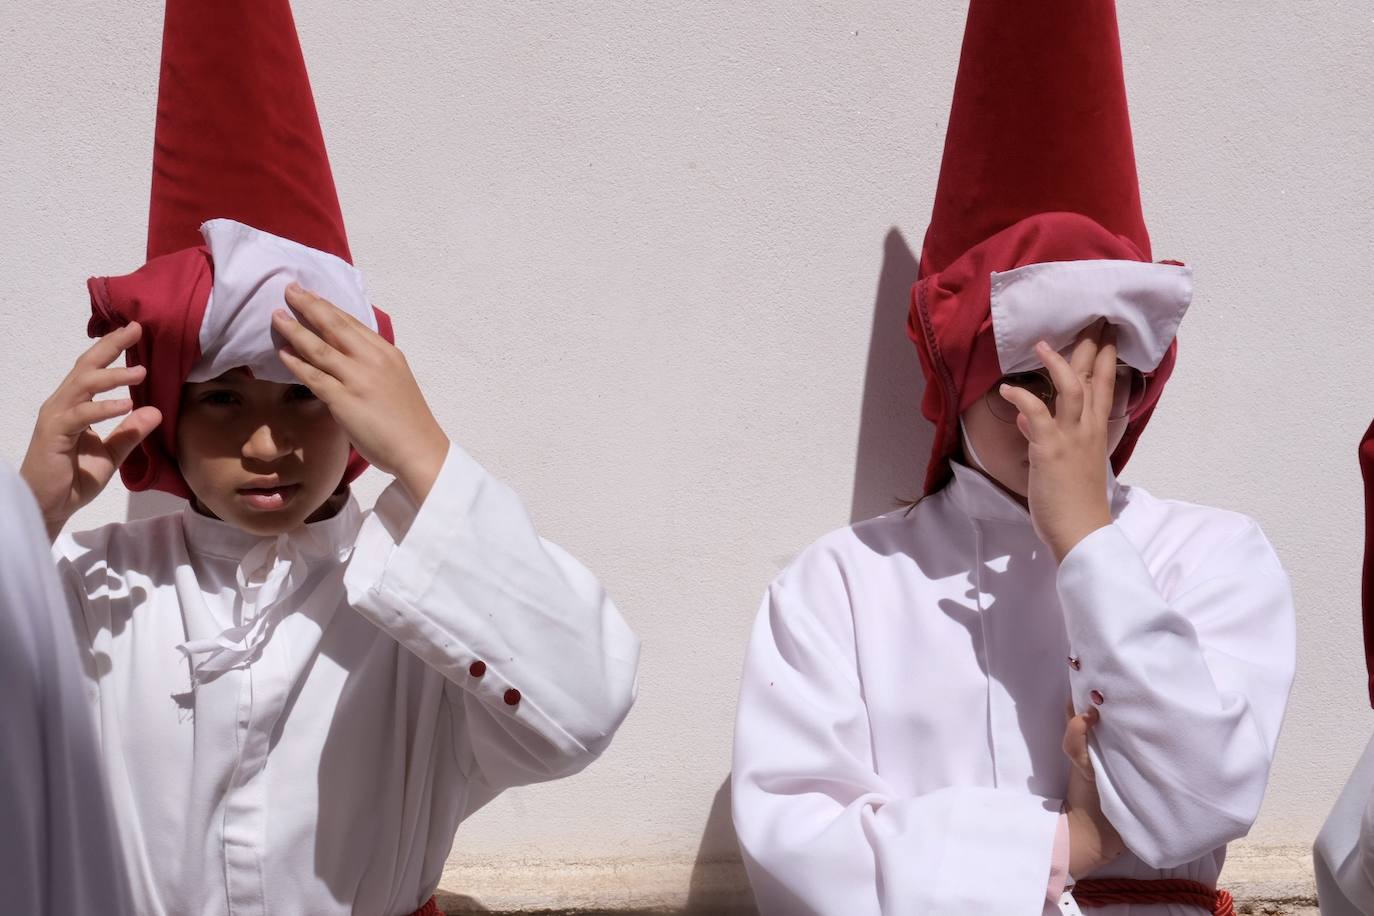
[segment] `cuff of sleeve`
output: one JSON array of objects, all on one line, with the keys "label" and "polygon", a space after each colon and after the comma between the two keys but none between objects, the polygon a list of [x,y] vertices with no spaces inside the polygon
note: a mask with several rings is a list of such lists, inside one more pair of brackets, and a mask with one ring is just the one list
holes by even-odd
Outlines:
[{"label": "cuff of sleeve", "polygon": [[348,604],[465,692],[476,696],[490,707],[523,722],[562,746],[577,750],[582,747],[511,681],[510,672],[497,662],[506,658],[501,633],[487,621],[487,615],[454,612],[456,597],[442,579],[454,576],[453,559],[470,552],[475,508],[493,478],[465,451],[454,442],[424,503],[417,507],[398,480],[387,487],[361,525],[344,579]]},{"label": "cuff of sleeve", "polygon": [[1103,703],[1101,691],[1121,676],[1128,649],[1140,639],[1188,625],[1180,618],[1171,614],[1137,549],[1115,524],[1100,528],[1080,541],[1061,562],[1057,577],[1057,587],[1072,659],[1070,676],[1074,689],[1075,707],[1080,710]]},{"label": "cuff of sleeve", "polygon": [[443,465],[427,498],[418,508],[398,481],[388,486],[362,524],[345,578],[349,603],[356,605],[366,592],[386,590],[413,604],[428,591],[445,558],[452,552],[447,547],[466,517],[488,474],[483,467],[456,443],[451,443]]},{"label": "cuff of sleeve", "polygon": [[[977,897],[990,905],[987,912],[1029,912],[1030,903],[1038,903],[1046,892],[1046,881],[1062,808],[1061,800],[1027,795],[1012,799],[1005,790],[976,787],[949,789],[950,807],[938,842],[947,861],[998,863],[998,887],[983,890]],[[935,876],[934,895],[937,899],[968,900],[967,873],[953,868]]]},{"label": "cuff of sleeve", "polygon": [[1080,540],[1065,556],[1060,564],[1057,576],[1057,583],[1061,594],[1066,590],[1081,586],[1084,581],[1097,574],[1113,574],[1116,565],[1128,557],[1140,563],[1138,552],[1116,524],[1112,523],[1098,528]]}]

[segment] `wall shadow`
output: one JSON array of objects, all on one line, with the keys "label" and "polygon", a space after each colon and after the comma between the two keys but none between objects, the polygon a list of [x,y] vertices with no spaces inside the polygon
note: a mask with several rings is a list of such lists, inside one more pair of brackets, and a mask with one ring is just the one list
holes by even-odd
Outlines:
[{"label": "wall shadow", "polygon": [[187,505],[185,500],[164,492],[152,490],[137,492],[129,492],[126,506],[125,521],[131,521],[179,512]]},{"label": "wall shadow", "polygon": [[934,427],[920,415],[920,402],[926,390],[917,355],[906,331],[911,289],[918,273],[918,260],[899,230],[893,226],[884,237],[884,253],[875,295],[868,359],[862,398],[850,519],[852,523],[893,510],[899,501],[919,497],[934,435]]},{"label": "wall shadow", "polygon": [[757,912],[749,887],[732,821],[730,777],[728,773],[714,796],[690,878],[688,896],[681,913],[685,916],[751,916]]},{"label": "wall shadow", "polygon": [[492,912],[481,905],[479,901],[467,895],[448,893],[441,891],[436,894],[436,903],[440,910],[447,916],[470,916],[470,914],[484,914]]}]

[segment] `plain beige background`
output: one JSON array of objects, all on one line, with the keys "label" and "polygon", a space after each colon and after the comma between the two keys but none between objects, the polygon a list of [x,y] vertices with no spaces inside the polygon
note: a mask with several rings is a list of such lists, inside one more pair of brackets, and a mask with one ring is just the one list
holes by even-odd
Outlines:
[{"label": "plain beige background", "polygon": [[[492,905],[739,900],[725,794],[736,683],[747,631],[766,581],[809,540],[917,492],[930,433],[914,409],[920,375],[903,327],[907,293],[932,199],[963,22],[963,4],[882,2],[465,3],[297,0],[297,17],[355,253],[448,432],[524,495],[542,529],[599,573],[644,641],[640,702],[606,757],[580,777],[506,795],[460,829],[446,886]],[[1364,695],[1357,599],[1362,529],[1354,446],[1374,411],[1368,281],[1373,268],[1374,10],[1367,2],[1157,2],[1128,4],[1120,13],[1144,201],[1158,256],[1194,265],[1199,295],[1182,329],[1180,367],[1125,479],[1160,493],[1237,509],[1259,518],[1293,576],[1300,614],[1299,672],[1265,810],[1250,839],[1236,845],[1226,877],[1239,887],[1307,889],[1307,848],[1374,723]],[[158,2],[0,3],[0,316],[9,371],[0,413],[0,457],[18,463],[37,407],[85,344],[85,276],[130,271],[142,262],[162,4]],[[85,527],[165,507],[114,487],[78,520]],[[360,487],[367,500],[384,484],[374,471]]]}]

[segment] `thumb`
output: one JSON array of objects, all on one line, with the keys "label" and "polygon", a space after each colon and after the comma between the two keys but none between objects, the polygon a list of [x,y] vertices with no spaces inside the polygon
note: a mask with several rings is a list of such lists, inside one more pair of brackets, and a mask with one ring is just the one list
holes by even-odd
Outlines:
[{"label": "thumb", "polygon": [[135,448],[161,423],[162,417],[161,411],[157,407],[146,406],[134,410],[105,438],[104,443],[114,467],[118,468]]},{"label": "thumb", "polygon": [[1096,718],[1094,709],[1084,714],[1072,717],[1067,724],[1062,747],[1063,751],[1082,776],[1089,781],[1094,781],[1095,777],[1089,753],[1089,735]]}]

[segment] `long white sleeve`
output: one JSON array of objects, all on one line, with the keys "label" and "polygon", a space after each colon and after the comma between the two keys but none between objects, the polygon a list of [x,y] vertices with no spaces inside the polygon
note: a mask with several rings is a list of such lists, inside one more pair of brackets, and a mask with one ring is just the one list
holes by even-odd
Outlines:
[{"label": "long white sleeve", "polygon": [[[902,797],[874,768],[869,720],[852,643],[845,635],[853,626],[838,574],[808,581],[805,595],[776,582],[764,599],[746,657],[736,726],[733,780],[734,821],[759,907],[764,914],[831,914],[845,916],[908,913],[990,913],[1033,916],[1043,913],[1061,802],[1023,791],[974,785],[952,786],[914,797]],[[892,646],[893,651],[910,651],[910,664],[921,664],[920,646]]]},{"label": "long white sleeve", "polygon": [[605,748],[634,701],[639,643],[594,576],[566,552],[539,537],[518,497],[454,444],[425,503],[417,509],[399,484],[392,484],[365,519],[345,579],[349,604],[451,682],[450,695],[466,709],[464,736],[483,781],[490,790],[563,776],[583,768]]},{"label": "long white sleeve", "polygon": [[1314,863],[1321,916],[1362,916],[1374,912],[1374,739],[1371,739],[1317,838],[1314,847]]},{"label": "long white sleeve", "polygon": [[5,912],[122,916],[134,910],[113,823],[111,808],[71,620],[48,548],[47,536],[27,485],[6,467],[0,464],[0,515],[7,519],[0,552],[0,672],[0,753],[4,762],[0,775],[0,905]]},{"label": "long white sleeve", "polygon": [[1236,535],[1185,568],[1167,569],[1156,583],[1137,549],[1117,525],[1106,526],[1085,538],[1065,557],[1057,578],[1070,649],[1079,666],[1070,673],[1075,706],[1084,711],[1100,699],[1100,720],[1090,745],[1104,811],[1133,853],[1152,867],[1167,868],[1187,862],[1247,833],[1260,807],[1295,666],[1295,618],[1289,581],[1259,528],[1250,521]]}]

